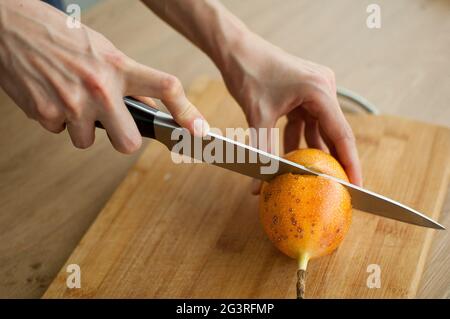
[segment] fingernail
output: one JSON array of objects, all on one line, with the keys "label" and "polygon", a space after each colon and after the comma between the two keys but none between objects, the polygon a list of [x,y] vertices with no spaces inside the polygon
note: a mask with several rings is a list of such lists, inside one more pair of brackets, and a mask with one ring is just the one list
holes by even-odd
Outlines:
[{"label": "fingernail", "polygon": [[194,128],[194,136],[201,137],[206,136],[209,131],[210,127],[208,123],[205,119],[199,118],[198,118],[194,120],[193,130]]}]

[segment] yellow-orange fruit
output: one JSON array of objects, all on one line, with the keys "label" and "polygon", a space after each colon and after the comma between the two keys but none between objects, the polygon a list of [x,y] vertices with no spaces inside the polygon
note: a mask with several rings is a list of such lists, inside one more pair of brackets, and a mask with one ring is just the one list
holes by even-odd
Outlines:
[{"label": "yellow-orange fruit", "polygon": [[[278,176],[262,186],[260,198],[260,219],[267,235],[277,248],[287,255],[299,261],[299,269],[306,269],[306,264],[309,259],[317,258],[328,254],[335,250],[342,241],[350,226],[352,210],[350,195],[345,187],[336,182],[318,176],[292,174],[288,173]],[[314,170],[348,181],[346,174],[340,164],[330,155],[322,151],[314,149],[302,149],[287,154],[285,158]]]}]

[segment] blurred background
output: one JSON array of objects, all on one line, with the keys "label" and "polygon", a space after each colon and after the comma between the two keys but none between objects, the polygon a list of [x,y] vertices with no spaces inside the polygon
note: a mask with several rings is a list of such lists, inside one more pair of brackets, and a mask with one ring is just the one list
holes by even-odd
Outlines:
[{"label": "blurred background", "polygon": [[[338,85],[353,90],[373,103],[383,113],[450,127],[450,1],[446,0],[314,0],[223,0],[224,5],[246,23],[252,30],[290,53],[330,67],[335,71]],[[67,134],[54,135],[42,130],[38,124],[29,120],[0,89],[0,252],[0,297],[40,297],[139,154],[124,156],[112,150],[105,134],[98,131],[95,144],[90,150],[74,150]],[[64,3],[77,3],[82,7],[81,21],[109,38],[119,49],[140,62],[175,75],[180,78],[187,90],[196,77],[205,76],[220,78],[220,74],[206,56],[157,17],[138,0],[68,0]],[[381,9],[381,29],[369,29],[366,24],[367,5],[377,3]],[[433,292],[422,286],[419,296],[433,297]],[[448,196],[443,215],[448,215],[449,201]],[[214,126],[214,119],[207,120]],[[434,247],[437,256],[439,248]],[[438,236],[448,236],[444,232]]]},{"label": "blurred background", "polygon": [[[366,98],[378,107],[382,113],[394,114],[450,126],[450,78],[448,54],[450,50],[450,0],[399,0],[391,1],[345,0],[334,1],[326,0],[311,1],[293,0],[280,1],[268,0],[223,0],[224,5],[241,19],[254,31],[292,54],[330,67],[335,71],[338,85],[353,90]],[[81,21],[104,34],[119,48],[140,62],[176,75],[188,86],[197,75],[204,74],[219,77],[220,75],[207,57],[157,17],[138,0],[55,0],[64,6],[70,3],[79,4],[82,10]],[[379,5],[381,10],[381,29],[369,29],[366,24],[368,6],[373,3]]]}]

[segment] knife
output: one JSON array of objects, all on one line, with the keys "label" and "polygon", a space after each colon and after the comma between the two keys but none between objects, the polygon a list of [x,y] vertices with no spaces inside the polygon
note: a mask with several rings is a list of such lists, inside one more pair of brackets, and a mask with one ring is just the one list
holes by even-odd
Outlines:
[{"label": "knife", "polygon": [[[125,97],[124,102],[133,117],[142,136],[155,139],[162,143],[170,150],[184,138],[188,137],[191,141],[186,145],[191,145],[190,149],[184,148],[189,151],[189,156],[203,162],[202,152],[195,152],[194,145],[200,145],[202,149],[211,142],[222,143],[223,156],[237,158],[238,154],[245,155],[245,159],[253,158],[252,161],[213,161],[210,163],[235,172],[265,181],[269,181],[277,175],[288,173],[313,175],[332,180],[345,186],[350,193],[353,207],[359,210],[404,222],[420,226],[438,229],[446,229],[442,225],[420,212],[391,199],[334,177],[318,172],[296,163],[220,135],[210,132],[203,138],[193,136],[177,124],[170,115],[147,105],[131,97]],[[276,163],[279,169],[271,173],[261,173],[269,163]],[[103,128],[100,122],[96,122],[97,127]],[[174,140],[173,136],[181,137]]]}]

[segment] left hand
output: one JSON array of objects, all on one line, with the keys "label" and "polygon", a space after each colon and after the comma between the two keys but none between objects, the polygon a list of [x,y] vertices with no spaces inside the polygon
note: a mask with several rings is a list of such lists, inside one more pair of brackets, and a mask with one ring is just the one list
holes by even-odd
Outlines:
[{"label": "left hand", "polygon": [[354,136],[350,126],[346,120],[337,100],[335,76],[331,69],[302,59],[287,53],[254,34],[249,34],[236,44],[226,61],[220,68],[225,82],[230,92],[241,106],[246,116],[249,126],[257,129],[264,128],[273,128],[280,117],[287,115],[287,122],[284,132],[284,151],[289,152],[298,148],[302,133],[309,147],[328,151],[340,161],[353,184],[362,185],[362,174]]}]

